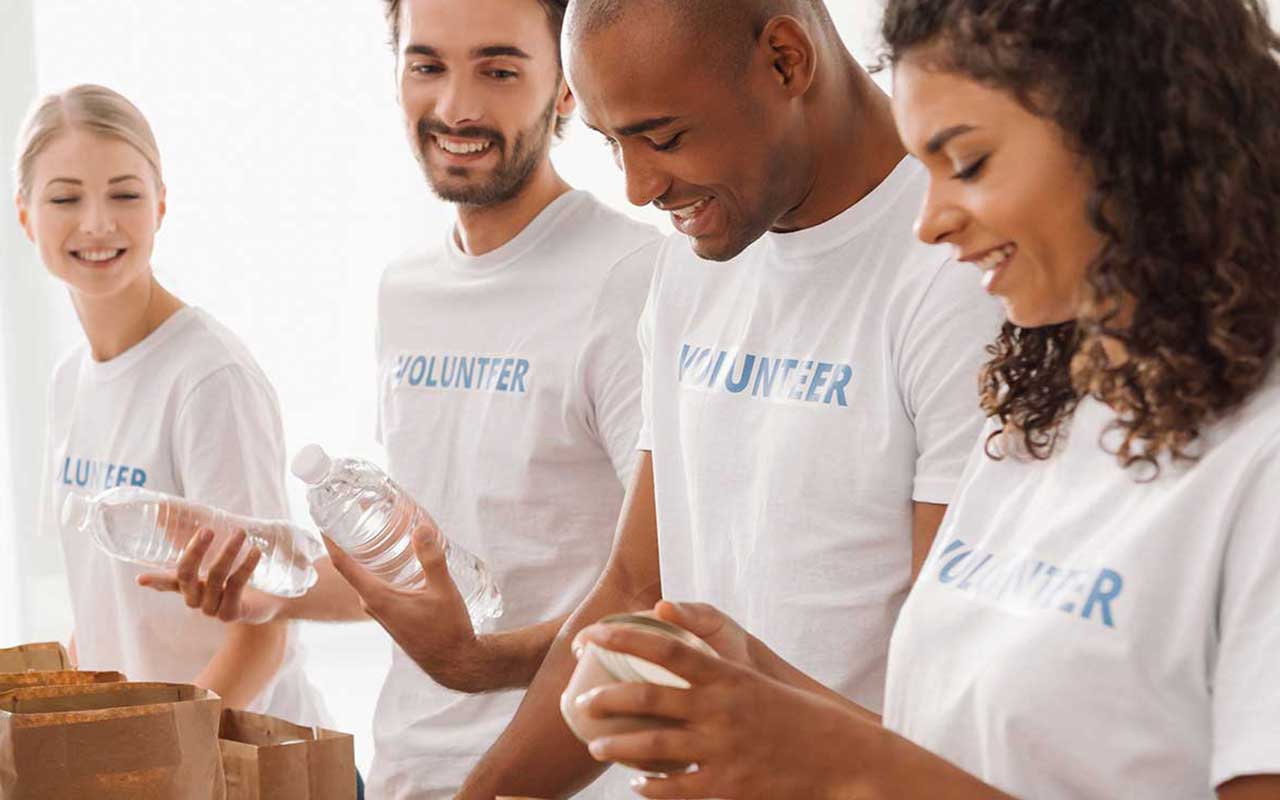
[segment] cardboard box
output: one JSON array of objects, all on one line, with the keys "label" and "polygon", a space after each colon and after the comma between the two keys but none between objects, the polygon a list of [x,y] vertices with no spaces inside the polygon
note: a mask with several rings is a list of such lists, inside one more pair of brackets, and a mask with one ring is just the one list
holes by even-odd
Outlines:
[{"label": "cardboard box", "polygon": [[354,800],[356,793],[356,774],[353,737],[348,734],[301,726],[273,717],[234,710],[223,710],[221,719],[220,744],[227,787],[227,800]]},{"label": "cardboard box", "polygon": [[0,650],[0,673],[8,673],[32,671],[59,671],[68,670],[72,668],[67,652],[61,644],[56,642],[26,644]]},{"label": "cardboard box", "polygon": [[0,796],[8,800],[81,800],[225,800],[225,789],[217,738],[221,699],[209,691],[185,684],[143,683],[102,683],[83,685],[41,686],[14,689],[0,694]]}]

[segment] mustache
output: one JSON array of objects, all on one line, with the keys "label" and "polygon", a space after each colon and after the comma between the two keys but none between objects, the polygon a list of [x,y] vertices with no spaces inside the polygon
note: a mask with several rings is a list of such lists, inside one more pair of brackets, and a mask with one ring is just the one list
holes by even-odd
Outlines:
[{"label": "mustache", "polygon": [[417,135],[420,143],[425,143],[428,138],[433,135],[453,136],[458,138],[487,139],[495,143],[501,148],[505,149],[505,138],[501,132],[494,129],[477,126],[471,126],[459,128],[453,128],[432,117],[423,117],[417,124]]}]

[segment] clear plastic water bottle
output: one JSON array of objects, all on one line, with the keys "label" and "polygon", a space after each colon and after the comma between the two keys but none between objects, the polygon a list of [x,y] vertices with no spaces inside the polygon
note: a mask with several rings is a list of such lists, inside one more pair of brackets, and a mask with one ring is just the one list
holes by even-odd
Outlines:
[{"label": "clear plastic water bottle", "polygon": [[251,578],[250,584],[260,591],[284,597],[296,597],[305,594],[318,580],[314,562],[326,554],[323,543],[317,534],[288,521],[259,519],[238,515],[158,492],[134,487],[118,487],[103,492],[91,498],[73,493],[66,496],[61,513],[61,524],[89,534],[103,551],[120,560],[158,569],[174,569],[188,544],[202,529],[212,530],[215,536],[209,552],[215,554],[239,529],[247,532],[246,542],[234,563],[238,567],[255,547],[262,552],[262,557]]},{"label": "clear plastic water bottle", "polygon": [[[363,460],[350,458],[331,459],[320,446],[312,444],[302,449],[294,458],[292,472],[310,486],[307,494],[312,520],[335,543],[368,570],[394,586],[409,589],[424,587],[426,578],[412,546],[412,532],[423,523],[436,527],[429,514],[419,506],[409,493],[390,479],[378,466]],[[478,629],[484,621],[500,617],[503,611],[501,595],[485,563],[441,534],[440,542],[449,571],[465,602],[474,627]]]}]

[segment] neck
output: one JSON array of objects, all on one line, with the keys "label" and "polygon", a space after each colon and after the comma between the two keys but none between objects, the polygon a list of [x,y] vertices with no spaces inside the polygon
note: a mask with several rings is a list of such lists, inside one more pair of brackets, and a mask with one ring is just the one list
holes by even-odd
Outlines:
[{"label": "neck", "polygon": [[838,215],[858,202],[883,182],[907,153],[897,132],[889,97],[858,64],[843,45],[839,45],[833,58],[828,60],[834,67],[817,86],[809,111],[811,162],[811,177],[800,202],[777,222],[774,230],[785,231],[813,227]]},{"label": "neck", "polygon": [[572,189],[555,171],[549,158],[545,158],[519,194],[504,202],[483,206],[458,206],[458,221],[454,234],[461,249],[469,255],[479,256],[500,248],[518,235],[553,201]]},{"label": "neck", "polygon": [[180,300],[165,290],[149,272],[145,277],[136,281],[120,292],[109,296],[98,297],[72,293],[72,301],[89,343],[93,359],[100,362],[108,361],[122,354],[145,339],[184,305]]}]

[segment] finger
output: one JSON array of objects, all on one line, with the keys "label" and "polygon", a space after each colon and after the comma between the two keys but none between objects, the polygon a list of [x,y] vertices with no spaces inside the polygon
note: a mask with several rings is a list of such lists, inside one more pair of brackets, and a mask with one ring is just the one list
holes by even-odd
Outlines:
[{"label": "finger", "polygon": [[602,719],[617,716],[638,716],[662,718],[682,722],[692,721],[698,714],[699,700],[695,690],[687,690],[647,683],[619,683],[603,686],[583,694],[575,699],[574,703],[589,716]]},{"label": "finger", "polygon": [[713,770],[701,770],[663,777],[654,777],[638,776],[631,781],[631,789],[639,795],[656,800],[698,800],[728,796],[721,788],[718,792],[714,784],[716,780]]},{"label": "finger", "polygon": [[201,603],[202,588],[200,584],[199,568],[213,541],[214,535],[211,530],[206,529],[199,532],[193,542],[184,552],[177,565],[176,574],[187,605],[193,608],[199,607]]},{"label": "finger", "polygon": [[245,589],[262,557],[262,552],[254,546],[245,560],[232,574],[227,580],[225,590],[218,613],[219,618],[227,622],[238,621],[242,615],[242,600]]},{"label": "finger", "polygon": [[429,523],[420,524],[413,532],[411,538],[415,554],[424,571],[427,586],[434,587],[446,586],[454,582],[449,572],[443,546],[443,538],[439,530]]},{"label": "finger", "polygon": [[335,570],[347,581],[367,605],[371,599],[379,596],[387,587],[384,583],[357,562],[343,550],[330,540],[328,536],[322,536],[323,540]]},{"label": "finger", "polygon": [[591,741],[588,748],[590,753],[597,761],[635,763],[662,761],[681,763],[696,763],[707,756],[705,747],[694,733],[684,728],[664,728],[601,738]]},{"label": "finger", "polygon": [[658,618],[676,625],[702,638],[709,638],[722,629],[726,618],[723,613],[714,607],[703,603],[677,603],[661,600],[655,607],[655,614]]},{"label": "finger", "polygon": [[649,631],[611,625],[594,626],[583,631],[583,640],[592,642],[608,650],[633,655],[663,667],[694,685],[706,685],[726,677],[735,671],[735,667],[717,656],[708,655],[681,642]]},{"label": "finger", "polygon": [[181,587],[175,575],[163,573],[149,573],[141,575],[137,579],[137,584],[142,587],[148,588],[162,592],[181,592]]},{"label": "finger", "polygon": [[225,543],[207,574],[205,581],[206,589],[201,608],[206,615],[215,616],[222,601],[227,577],[246,540],[246,532],[240,529]]}]

